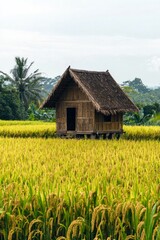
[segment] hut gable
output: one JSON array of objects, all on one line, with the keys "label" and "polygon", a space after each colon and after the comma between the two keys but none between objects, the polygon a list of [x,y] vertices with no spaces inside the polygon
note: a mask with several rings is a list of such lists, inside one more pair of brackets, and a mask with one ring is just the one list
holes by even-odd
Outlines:
[{"label": "hut gable", "polygon": [[[68,90],[65,94],[66,89],[71,85],[74,86],[75,91],[71,91],[72,95],[76,94],[76,88],[79,88],[83,94],[83,99],[85,95],[85,98],[92,102],[93,105],[97,111],[102,113],[106,115],[120,113],[130,112],[134,111],[138,111],[138,108],[134,104],[123,91],[120,87],[116,82],[108,71],[104,72],[91,71],[72,69],[69,66],[64,73],[61,78],[53,89],[51,93],[41,107],[53,108],[60,99],[62,97],[67,94],[69,98],[71,97]],[[76,100],[78,101],[77,95]]]},{"label": "hut gable", "polygon": [[61,94],[58,99],[58,102],[65,101],[78,101],[87,100],[85,101],[89,100],[87,95],[83,92],[76,82],[72,79],[70,79],[65,87],[65,89]]}]

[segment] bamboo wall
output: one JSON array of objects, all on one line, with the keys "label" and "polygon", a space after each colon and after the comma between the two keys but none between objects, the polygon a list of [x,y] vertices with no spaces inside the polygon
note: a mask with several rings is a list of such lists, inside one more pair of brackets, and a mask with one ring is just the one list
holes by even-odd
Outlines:
[{"label": "bamboo wall", "polygon": [[91,102],[92,101],[89,101],[87,97],[73,81],[68,83],[68,87],[66,87],[63,91],[63,93],[59,99],[59,100],[56,105],[56,116],[57,128],[57,132],[66,132],[67,130],[67,117],[66,112],[67,114],[67,108],[76,108],[76,131],[79,132],[92,132],[94,127],[94,121],[95,111]]},{"label": "bamboo wall", "polygon": [[93,106],[92,102],[88,99],[87,95],[83,92],[81,90],[76,83],[70,80],[70,81],[67,86],[63,89],[62,94],[56,104],[56,115],[57,129],[57,133],[66,133],[67,131],[67,108],[76,108],[76,127],[75,131],[79,133],[87,133],[98,132],[100,133],[113,131],[120,131],[122,128],[122,114],[112,115],[111,120],[111,122],[104,122],[104,118],[103,114],[97,112]]},{"label": "bamboo wall", "polygon": [[111,121],[109,122],[105,122],[104,120],[104,116],[103,114],[96,111],[95,116],[95,131],[98,132],[108,132],[121,131],[123,126],[123,115],[121,113],[113,115],[111,115]]}]

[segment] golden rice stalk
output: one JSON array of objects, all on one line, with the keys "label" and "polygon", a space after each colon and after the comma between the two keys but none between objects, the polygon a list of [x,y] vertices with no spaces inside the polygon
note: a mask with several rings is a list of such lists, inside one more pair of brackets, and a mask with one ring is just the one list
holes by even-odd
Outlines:
[{"label": "golden rice stalk", "polygon": [[142,203],[140,202],[139,201],[136,205],[136,213],[139,214],[139,213],[144,207]]},{"label": "golden rice stalk", "polygon": [[32,229],[33,225],[37,223],[37,224],[41,224],[43,222],[39,219],[35,219],[31,221],[29,225],[29,233],[32,232],[33,232]]},{"label": "golden rice stalk", "polygon": [[154,231],[153,229],[152,240],[154,240],[156,239],[156,235],[158,231],[159,226],[158,226],[156,227],[155,227]]},{"label": "golden rice stalk", "polygon": [[54,207],[55,206],[57,201],[58,201],[58,196],[57,198],[56,194],[53,193],[49,195],[48,198],[48,204],[49,206]]},{"label": "golden rice stalk", "polygon": [[17,210],[20,205],[20,201],[16,200],[18,201],[15,201],[13,202],[14,206],[12,210],[12,213],[16,213]]},{"label": "golden rice stalk", "polygon": [[29,228],[29,221],[27,217],[25,216],[23,216],[23,220],[25,220],[24,227],[25,228]]},{"label": "golden rice stalk", "polygon": [[60,235],[60,231],[66,227],[62,224],[61,224],[57,227],[56,232],[56,236],[59,236]]},{"label": "golden rice stalk", "polygon": [[32,236],[34,234],[35,230],[34,230],[30,232],[28,236],[28,240],[32,240],[33,239]]},{"label": "golden rice stalk", "polygon": [[9,216],[9,219],[12,230],[13,229],[16,227],[16,216],[12,214]]},{"label": "golden rice stalk", "polygon": [[125,222],[125,219],[128,211],[131,210],[132,214],[133,217],[135,209],[135,208],[133,204],[134,203],[128,202],[126,203],[125,203],[123,208],[122,209],[122,222]]},{"label": "golden rice stalk", "polygon": [[117,217],[115,221],[115,232],[116,234],[120,231],[121,227],[121,221],[119,217]]},{"label": "golden rice stalk", "polygon": [[122,203],[118,203],[116,207],[115,213],[116,217],[119,217],[122,211],[122,208],[123,204]]},{"label": "golden rice stalk", "polygon": [[145,234],[145,230],[143,229],[140,239],[141,240],[145,240],[146,238]]},{"label": "golden rice stalk", "polygon": [[57,223],[60,224],[61,222],[61,216],[64,212],[64,200],[61,200],[57,207],[56,211]]},{"label": "golden rice stalk", "polygon": [[83,224],[84,224],[84,219],[80,217],[79,216],[76,220],[72,221],[68,228],[67,235],[66,233],[67,239],[68,240],[72,239],[71,238],[71,234],[73,239],[73,237],[77,237],[77,235],[80,236],[82,232],[81,232]]},{"label": "golden rice stalk", "polygon": [[159,213],[155,213],[153,216],[153,221],[156,217],[157,219],[158,214]]},{"label": "golden rice stalk", "polygon": [[56,240],[66,240],[68,239],[63,236],[58,236],[60,237],[56,238]]},{"label": "golden rice stalk", "polygon": [[139,215],[139,219],[141,222],[143,218],[143,214],[144,215],[146,211],[146,207],[143,207],[140,212]]},{"label": "golden rice stalk", "polygon": [[138,224],[137,229],[137,236],[140,237],[141,235],[142,230],[143,232],[144,222],[145,221],[142,221]]},{"label": "golden rice stalk", "polygon": [[4,218],[6,213],[4,210],[0,215],[0,220]]},{"label": "golden rice stalk", "polygon": [[95,223],[98,223],[99,217],[99,213],[107,210],[107,207],[104,205],[100,205],[96,207],[96,209],[95,207],[92,215],[91,226],[91,230],[93,233],[94,229]]},{"label": "golden rice stalk", "polygon": [[101,226],[102,228],[105,223],[104,219],[103,221],[102,219],[101,221],[97,228],[96,236],[98,239],[98,236],[101,231]]},{"label": "golden rice stalk", "polygon": [[125,202],[122,208],[122,222],[126,222],[125,221],[126,212],[128,211],[130,204],[130,202],[126,202],[126,204]]},{"label": "golden rice stalk", "polygon": [[128,235],[125,240],[135,240],[136,239],[134,235]]},{"label": "golden rice stalk", "polygon": [[15,228],[10,230],[8,236],[8,240],[16,239],[15,238],[13,238],[13,235],[16,234],[16,238],[17,239],[19,239],[18,234],[19,232],[23,232],[21,231],[23,230],[17,227],[15,227]]},{"label": "golden rice stalk", "polygon": [[52,238],[53,228],[53,224],[54,220],[52,216],[49,220],[49,226],[50,232],[49,230],[50,234],[50,238]]},{"label": "golden rice stalk", "polygon": [[157,213],[160,212],[160,205],[158,206],[157,207]]},{"label": "golden rice stalk", "polygon": [[49,207],[46,213],[46,219],[49,219],[53,211],[53,207]]},{"label": "golden rice stalk", "polygon": [[14,233],[14,229],[11,229],[9,232],[8,236],[8,240],[12,240],[12,237]]},{"label": "golden rice stalk", "polygon": [[43,236],[43,232],[39,230],[34,230],[30,232],[28,238],[28,240],[30,240],[35,239],[33,238],[37,235],[41,235],[37,238],[40,240],[42,240]]}]

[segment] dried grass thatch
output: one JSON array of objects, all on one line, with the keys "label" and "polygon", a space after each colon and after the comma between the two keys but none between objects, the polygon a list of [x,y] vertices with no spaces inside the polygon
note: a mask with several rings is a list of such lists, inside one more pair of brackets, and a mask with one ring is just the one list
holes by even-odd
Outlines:
[{"label": "dried grass thatch", "polygon": [[41,107],[42,108],[46,107],[47,108],[53,108],[58,100],[59,97],[64,90],[68,83],[71,79],[76,82],[82,91],[87,95],[89,100],[93,103],[93,105],[97,111],[101,112],[106,115],[109,114],[115,114],[119,112],[123,113],[128,112],[138,111],[138,108],[134,104],[123,91],[120,87],[116,82],[108,71],[105,72],[91,71],[72,69],[68,67],[48,97],[44,102]]}]

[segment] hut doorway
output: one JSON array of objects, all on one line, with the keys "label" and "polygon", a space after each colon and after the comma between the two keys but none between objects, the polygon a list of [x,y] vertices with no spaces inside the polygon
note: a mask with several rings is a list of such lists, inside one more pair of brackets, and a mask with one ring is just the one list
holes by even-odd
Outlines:
[{"label": "hut doorway", "polygon": [[67,108],[67,131],[75,131],[76,129],[76,108]]}]

